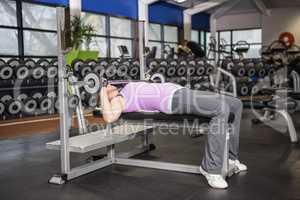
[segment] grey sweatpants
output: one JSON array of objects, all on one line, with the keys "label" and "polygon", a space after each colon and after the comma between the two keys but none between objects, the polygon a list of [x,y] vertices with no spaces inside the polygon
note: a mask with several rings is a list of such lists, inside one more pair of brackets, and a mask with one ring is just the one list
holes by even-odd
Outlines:
[{"label": "grey sweatpants", "polygon": [[177,91],[175,93],[172,100],[172,114],[192,114],[204,117],[210,117],[212,118],[209,124],[209,132],[207,136],[207,141],[205,145],[205,154],[203,158],[201,166],[206,171],[213,174],[221,174],[224,160],[223,160],[226,138],[226,133],[228,126],[228,119],[231,112],[235,115],[232,125],[232,131],[230,135],[229,148],[229,159],[234,160],[238,159],[239,145],[239,140],[240,124],[243,107],[242,102],[237,98],[216,93],[204,91],[198,91],[185,88]]}]

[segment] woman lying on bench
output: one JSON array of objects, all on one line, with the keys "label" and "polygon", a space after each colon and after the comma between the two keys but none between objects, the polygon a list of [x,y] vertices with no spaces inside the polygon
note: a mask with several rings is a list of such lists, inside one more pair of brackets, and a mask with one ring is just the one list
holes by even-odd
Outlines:
[{"label": "woman lying on bench", "polygon": [[221,174],[223,163],[223,157],[225,149],[226,135],[228,124],[228,120],[230,113],[234,113],[233,129],[229,144],[229,164],[237,169],[235,173],[248,170],[246,166],[238,161],[239,141],[240,124],[243,106],[241,101],[236,98],[215,93],[203,91],[199,91],[188,89],[172,83],[157,83],[135,82],[130,82],[119,92],[116,87],[110,85],[101,89],[101,102],[103,117],[106,122],[111,123],[118,120],[122,113],[145,111],[157,111],[168,114],[191,114],[201,116],[212,117],[209,128],[208,138],[205,147],[205,154],[200,167],[201,174],[205,176],[210,186],[214,188],[227,188],[228,184]]}]

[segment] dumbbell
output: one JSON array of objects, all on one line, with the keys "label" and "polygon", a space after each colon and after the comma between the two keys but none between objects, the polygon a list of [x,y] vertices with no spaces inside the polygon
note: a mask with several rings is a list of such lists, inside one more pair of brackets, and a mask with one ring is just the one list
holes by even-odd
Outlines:
[{"label": "dumbbell", "polygon": [[92,59],[88,59],[90,60],[85,61],[86,64],[92,67],[96,66],[97,65],[97,61]]},{"label": "dumbbell", "polygon": [[33,59],[27,59],[24,61],[24,65],[30,68],[31,68],[35,67],[36,63]]},{"label": "dumbbell", "polygon": [[38,100],[43,97],[43,94],[39,91],[33,91],[30,96],[33,98]]},{"label": "dumbbell", "polygon": [[79,104],[80,100],[80,98],[76,95],[72,95],[68,97],[68,105],[71,110],[75,110]]},{"label": "dumbbell", "polygon": [[196,69],[194,65],[189,65],[187,69],[187,75],[190,77],[194,76],[196,71]]},{"label": "dumbbell", "polygon": [[112,79],[116,76],[117,72],[117,68],[115,64],[109,64],[107,68],[106,69],[105,74],[108,79]]},{"label": "dumbbell", "polygon": [[134,79],[138,78],[140,72],[139,67],[135,66],[132,66],[129,70],[129,72],[128,73],[130,77]]},{"label": "dumbbell", "polygon": [[22,102],[29,97],[28,96],[28,95],[24,93],[22,93],[18,95],[16,99]]},{"label": "dumbbell", "polygon": [[53,99],[57,98],[57,95],[55,91],[51,91],[47,93],[46,96]]},{"label": "dumbbell", "polygon": [[72,62],[71,66],[73,69],[75,75],[81,74],[80,73],[80,69],[83,64],[84,66],[84,61],[80,59],[74,59]]},{"label": "dumbbell", "polygon": [[265,68],[263,63],[261,62],[255,64],[257,65],[254,67],[256,67],[257,75],[259,78],[264,78],[266,76],[267,72]]},{"label": "dumbbell", "polygon": [[48,67],[50,64],[50,62],[46,59],[40,59],[37,61],[37,65],[44,67]]},{"label": "dumbbell", "polygon": [[234,63],[234,65],[233,65],[231,70],[232,74],[236,75],[238,77],[244,77],[246,73],[245,66],[243,62],[237,62],[239,63]]},{"label": "dumbbell", "polygon": [[97,100],[97,96],[95,95],[89,95],[86,100],[87,106],[90,108],[95,108],[97,105],[98,104]]},{"label": "dumbbell", "polygon": [[86,76],[88,74],[92,72],[92,67],[90,65],[84,64],[82,65],[81,65],[79,69],[80,71],[80,77],[82,77],[82,78]]},{"label": "dumbbell", "polygon": [[178,78],[177,83],[182,86],[186,86],[187,82],[186,78],[184,77],[180,77],[182,78]]},{"label": "dumbbell", "polygon": [[30,76],[30,72],[29,65],[28,67],[25,63],[25,65],[20,65],[14,68],[16,79],[23,80],[29,77]]},{"label": "dumbbell", "polygon": [[31,97],[29,97],[24,100],[24,104],[23,111],[25,114],[32,115],[37,111],[38,105],[38,101],[35,99]]},{"label": "dumbbell", "polygon": [[41,78],[45,77],[46,73],[45,68],[44,70],[43,66],[39,65],[37,65],[32,69],[32,73],[31,75],[33,79],[38,80],[43,79]]},{"label": "dumbbell", "polygon": [[248,95],[250,91],[249,88],[246,83],[242,82],[238,83],[238,84],[237,88],[239,96],[247,96]]},{"label": "dumbbell", "polygon": [[4,65],[7,65],[5,61],[6,60],[4,60],[0,58],[0,67]]},{"label": "dumbbell", "polygon": [[8,94],[4,94],[6,95],[1,96],[0,101],[4,103],[6,103],[10,100],[13,99],[12,95]]},{"label": "dumbbell", "polygon": [[187,71],[186,66],[182,65],[179,65],[176,70],[176,75],[179,77],[185,76]]},{"label": "dumbbell", "polygon": [[151,69],[152,70],[157,68],[159,64],[158,64],[157,60],[151,60],[148,65],[149,69]]},{"label": "dumbbell", "polygon": [[0,67],[0,79],[4,80],[8,80],[12,79],[13,75],[14,75],[14,71],[12,66],[8,65],[3,65],[1,66]]},{"label": "dumbbell", "polygon": [[52,64],[48,66],[47,70],[46,74],[47,72],[47,78],[49,79],[53,79],[58,77],[58,67],[55,65]]},{"label": "dumbbell", "polygon": [[18,100],[11,99],[5,103],[5,106],[7,114],[11,116],[16,116],[21,113],[23,107],[22,106],[22,102]]},{"label": "dumbbell", "polygon": [[40,98],[38,102],[39,108],[42,114],[43,113],[47,113],[51,114],[54,113],[54,109],[55,107],[53,99],[50,98],[45,96],[45,97]]},{"label": "dumbbell", "polygon": [[175,65],[171,65],[167,68],[166,75],[169,77],[174,77],[176,73],[176,66]]},{"label": "dumbbell", "polygon": [[[5,116],[5,104],[4,103],[0,101],[0,116]],[[0,119],[1,121],[1,117]]]},{"label": "dumbbell", "polygon": [[127,76],[128,72],[129,65],[124,65],[124,63],[121,64],[121,65],[117,67],[117,76],[121,78],[123,78]]},{"label": "dumbbell", "polygon": [[106,67],[108,66],[108,62],[105,60],[99,60],[99,65]]},{"label": "dumbbell", "polygon": [[55,58],[50,61],[50,65],[55,66],[57,67],[58,65],[58,59]]},{"label": "dumbbell", "polygon": [[255,76],[256,72],[255,66],[254,62],[247,62],[245,67],[247,72],[247,76],[250,77],[251,77]]},{"label": "dumbbell", "polygon": [[97,74],[99,77],[103,77],[105,74],[105,65],[98,64],[93,68],[93,72]]},{"label": "dumbbell", "polygon": [[8,65],[13,68],[18,66],[23,63],[18,59],[14,58],[11,59],[10,58],[7,62]]}]

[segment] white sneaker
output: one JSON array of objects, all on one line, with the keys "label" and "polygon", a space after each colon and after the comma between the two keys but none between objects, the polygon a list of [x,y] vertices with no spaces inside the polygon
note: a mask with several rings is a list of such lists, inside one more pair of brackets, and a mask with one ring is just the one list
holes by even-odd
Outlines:
[{"label": "white sneaker", "polygon": [[248,171],[246,170],[248,169],[246,165],[239,162],[241,161],[237,160],[230,160],[229,158],[229,165],[234,167],[236,169],[234,173],[236,174],[244,171]]},{"label": "white sneaker", "polygon": [[200,172],[207,180],[209,185],[214,188],[219,189],[224,189],[228,188],[228,185],[224,178],[220,175],[214,174],[210,174],[204,170],[203,170],[201,166],[200,168]]}]

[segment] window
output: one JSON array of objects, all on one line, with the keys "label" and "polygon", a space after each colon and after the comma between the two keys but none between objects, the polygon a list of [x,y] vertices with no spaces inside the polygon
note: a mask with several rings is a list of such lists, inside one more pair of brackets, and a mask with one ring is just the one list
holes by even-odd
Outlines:
[{"label": "window", "polygon": [[169,42],[178,43],[178,28],[173,26],[164,26],[164,40],[165,42]]},{"label": "window", "polygon": [[191,40],[197,43],[200,43],[199,38],[199,31],[195,30],[192,30],[191,35]]},{"label": "window", "polygon": [[56,8],[47,6],[28,3],[22,2],[22,11],[24,43],[24,56],[57,56],[57,32]]},{"label": "window", "polygon": [[113,17],[110,17],[110,44],[111,42],[110,51],[111,57],[116,58],[116,57],[120,57],[120,52],[118,46],[122,46],[120,45],[126,46],[129,52],[129,56],[132,57],[133,55],[132,49],[133,50],[132,21],[125,19]]},{"label": "window", "polygon": [[[107,33],[106,26],[106,17],[103,15],[94,14],[83,12],[81,14],[82,19],[85,24],[92,24],[95,29],[95,34],[92,38],[92,40],[89,47],[91,51],[92,50],[99,51],[99,55],[98,56],[103,58],[108,56],[108,43],[106,37]],[[83,45],[83,49],[86,50],[88,46],[84,45]]]},{"label": "window", "polygon": [[16,27],[17,25],[16,8],[16,2],[8,0],[1,0],[0,3],[0,25],[5,26],[11,26]]},{"label": "window", "polygon": [[5,55],[18,55],[18,36],[17,23],[16,6],[16,2],[14,1],[7,0],[3,0],[1,1],[0,2],[0,54]]},{"label": "window", "polygon": [[179,42],[178,35],[178,27],[174,26],[155,24],[150,23],[149,26],[149,45],[147,45],[151,48],[153,47],[157,47],[156,58],[160,58],[164,57],[163,51],[166,49],[170,48],[174,48],[176,52],[178,45],[178,40]]},{"label": "window", "polygon": [[221,41],[222,39],[226,40],[226,46],[225,50],[232,53],[231,54],[231,55],[235,55],[233,51],[233,46],[239,41],[245,41],[250,44],[250,48],[248,52],[245,56],[245,58],[258,58],[262,56],[260,56],[260,52],[262,45],[262,30],[260,29],[251,29],[247,30],[240,30],[220,31],[219,34],[219,40]]},{"label": "window", "polygon": [[161,25],[157,24],[150,24],[149,27],[149,40],[161,41],[162,37],[161,32]]}]

